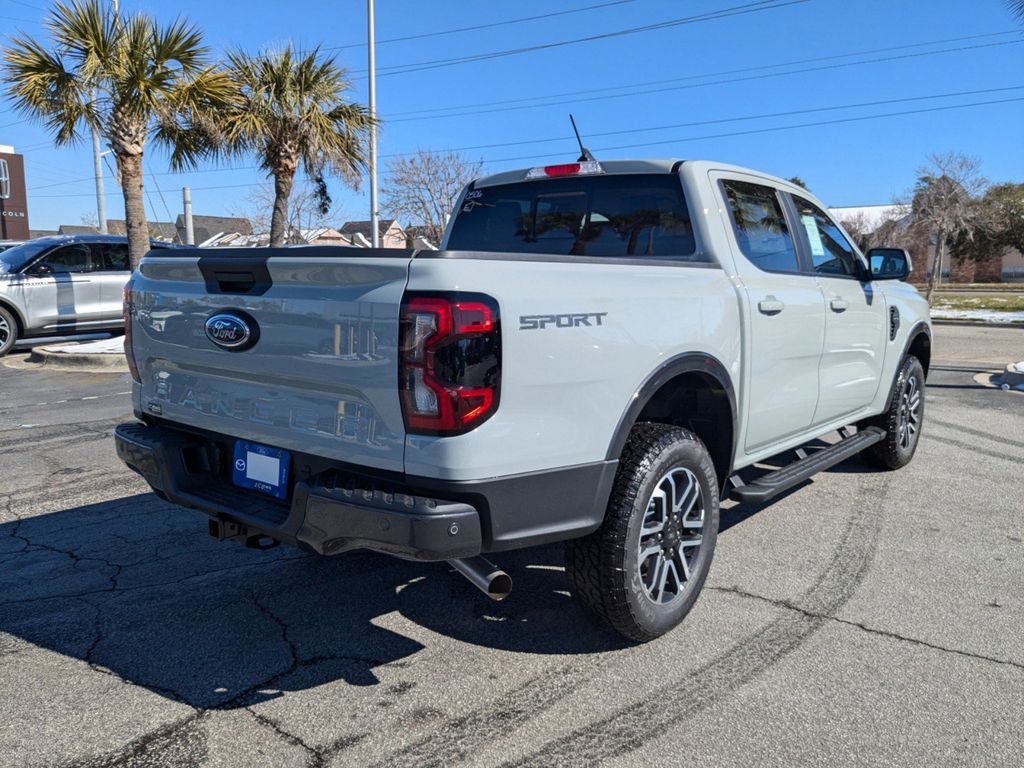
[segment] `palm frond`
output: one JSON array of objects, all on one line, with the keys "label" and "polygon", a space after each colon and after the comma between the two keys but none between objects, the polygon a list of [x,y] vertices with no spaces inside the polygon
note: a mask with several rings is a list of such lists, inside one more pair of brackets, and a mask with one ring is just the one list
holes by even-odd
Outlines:
[{"label": "palm frond", "polygon": [[48,51],[36,41],[28,37],[16,36],[3,56],[3,76],[7,83],[6,94],[18,111],[42,122],[53,135],[58,145],[74,144],[79,138],[78,128],[81,123],[95,123],[96,117],[82,83],[66,65],[65,60],[60,54]]},{"label": "palm frond", "polygon": [[337,65],[333,57],[325,57],[316,49],[300,55],[287,46],[279,51],[266,51],[253,55],[237,51],[227,54],[227,68],[236,86],[241,101],[223,114],[226,140],[234,154],[246,152],[256,155],[262,168],[272,173],[301,164],[312,177],[330,168],[354,185],[365,166],[365,148],[367,133],[372,121],[364,107],[346,101],[345,94],[351,87],[344,70]]}]

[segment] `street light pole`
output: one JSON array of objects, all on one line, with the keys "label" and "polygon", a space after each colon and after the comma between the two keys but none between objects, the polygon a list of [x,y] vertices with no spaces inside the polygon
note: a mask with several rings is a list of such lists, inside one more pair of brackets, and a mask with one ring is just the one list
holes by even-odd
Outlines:
[{"label": "street light pole", "polygon": [[[104,234],[108,233],[105,203],[101,148],[99,131],[93,126],[92,133],[92,138],[97,209],[98,225],[100,233]],[[95,90],[92,97],[95,101]]]},{"label": "street light pole", "polygon": [[[99,232],[103,234],[108,234],[103,175],[101,142],[99,132],[95,126],[91,130],[92,139],[98,224]],[[119,5],[118,0],[113,0],[113,6],[115,17],[119,11]],[[92,93],[92,101],[96,101],[96,89]]]},{"label": "street light pole", "polygon": [[372,122],[370,128],[369,145],[370,157],[369,161],[370,179],[371,237],[372,247],[378,248],[380,244],[378,225],[379,219],[377,197],[377,138],[375,121],[376,117],[375,60],[375,43],[374,0],[367,0],[368,18],[368,89],[369,111]]}]

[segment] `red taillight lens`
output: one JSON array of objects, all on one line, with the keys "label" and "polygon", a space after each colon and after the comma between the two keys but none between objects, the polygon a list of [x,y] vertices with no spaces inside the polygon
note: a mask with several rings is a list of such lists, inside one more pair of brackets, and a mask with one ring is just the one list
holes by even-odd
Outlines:
[{"label": "red taillight lens", "polygon": [[575,175],[579,173],[580,169],[580,163],[572,163],[570,164],[561,164],[544,167],[544,173],[548,176],[554,176]]},{"label": "red taillight lens", "polygon": [[533,168],[527,172],[526,178],[530,179],[565,176],[598,174],[603,173],[603,169],[598,161],[581,161],[575,163],[559,164]]},{"label": "red taillight lens", "polygon": [[473,429],[492,415],[497,408],[500,386],[500,332],[497,303],[489,297],[477,294],[407,295],[402,307],[399,372],[399,383],[405,427],[411,433],[437,435],[457,435]]},{"label": "red taillight lens", "polygon": [[141,383],[141,377],[137,365],[133,349],[132,318],[134,307],[132,299],[132,291],[135,277],[131,277],[123,289],[124,346],[126,358],[130,373],[134,381]]}]

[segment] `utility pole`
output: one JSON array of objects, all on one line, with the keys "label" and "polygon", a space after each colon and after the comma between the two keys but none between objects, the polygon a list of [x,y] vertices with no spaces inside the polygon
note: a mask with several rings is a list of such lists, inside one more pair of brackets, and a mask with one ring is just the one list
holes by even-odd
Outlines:
[{"label": "utility pole", "polygon": [[182,188],[183,198],[183,208],[185,227],[185,243],[188,245],[195,245],[192,212],[192,205],[190,192],[190,188],[186,186]]},{"label": "utility pole", "polygon": [[[101,142],[98,129],[94,126],[92,130],[92,138],[95,182],[98,224],[99,232],[106,235],[108,231],[105,202]],[[113,6],[115,17],[119,11],[119,5],[118,0],[113,0]],[[91,101],[96,102],[97,91],[93,88]]]},{"label": "utility pole", "polygon": [[[371,238],[372,247],[379,248],[379,218],[377,198],[377,139],[375,121],[371,126],[369,139],[370,159],[369,163],[370,175]],[[369,110],[371,120],[376,121],[375,62],[374,0],[367,0],[368,14],[368,88]]]},{"label": "utility pole", "polygon": [[[108,233],[106,213],[100,137],[97,127],[92,127],[92,138],[97,209],[98,225],[100,233],[104,234]],[[93,90],[93,100],[95,101],[95,90]]]}]

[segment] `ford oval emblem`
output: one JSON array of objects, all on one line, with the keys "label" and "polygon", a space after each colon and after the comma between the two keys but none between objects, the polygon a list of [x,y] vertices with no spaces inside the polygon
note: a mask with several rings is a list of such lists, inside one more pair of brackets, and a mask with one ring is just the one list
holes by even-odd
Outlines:
[{"label": "ford oval emblem", "polygon": [[258,327],[253,317],[238,311],[228,311],[215,314],[209,317],[205,324],[205,334],[215,344],[230,351],[240,351],[249,348],[255,344],[258,339]]}]

